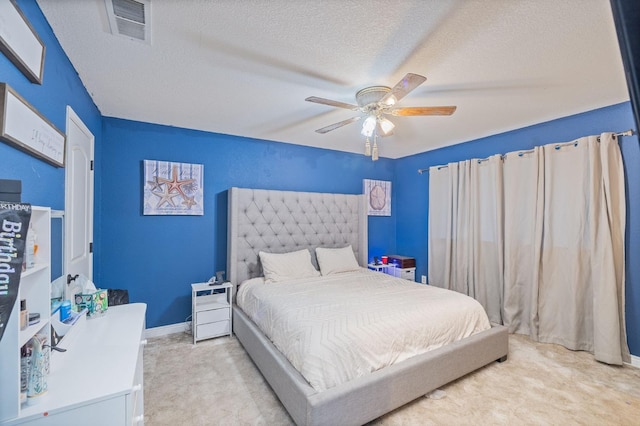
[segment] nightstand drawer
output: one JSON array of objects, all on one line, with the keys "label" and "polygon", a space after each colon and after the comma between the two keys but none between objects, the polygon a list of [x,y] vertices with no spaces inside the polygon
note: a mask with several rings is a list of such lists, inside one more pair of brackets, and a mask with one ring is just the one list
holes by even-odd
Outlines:
[{"label": "nightstand drawer", "polygon": [[403,269],[399,269],[400,273],[399,277],[407,280],[414,281],[415,281],[415,272],[416,268],[401,268]]},{"label": "nightstand drawer", "polygon": [[221,335],[230,334],[230,322],[227,317],[227,320],[198,325],[196,327],[196,338],[201,339],[209,337],[213,337]]},{"label": "nightstand drawer", "polygon": [[201,324],[214,322],[226,320],[229,320],[230,316],[230,308],[222,308],[220,309],[216,309],[198,312],[196,314],[196,323]]},{"label": "nightstand drawer", "polygon": [[415,274],[416,268],[395,268],[394,272],[394,276],[404,279],[412,281],[415,281]]}]

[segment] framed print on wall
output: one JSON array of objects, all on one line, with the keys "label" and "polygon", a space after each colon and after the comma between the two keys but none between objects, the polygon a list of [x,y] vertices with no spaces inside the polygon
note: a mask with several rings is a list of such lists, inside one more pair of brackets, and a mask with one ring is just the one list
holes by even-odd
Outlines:
[{"label": "framed print on wall", "polygon": [[5,0],[0,2],[0,50],[32,83],[42,84],[43,76],[45,52],[45,46],[31,25],[16,4],[15,0]]},{"label": "framed print on wall", "polygon": [[391,216],[391,182],[389,181],[363,179],[363,191],[366,197],[368,208],[368,215],[379,216]]},{"label": "framed print on wall", "polygon": [[37,157],[57,167],[64,167],[65,158],[65,147],[66,135],[59,130],[39,112],[6,83],[0,83],[0,139],[19,149]]},{"label": "framed print on wall", "polygon": [[143,160],[144,174],[143,215],[203,215],[203,164],[182,163],[152,160]]}]

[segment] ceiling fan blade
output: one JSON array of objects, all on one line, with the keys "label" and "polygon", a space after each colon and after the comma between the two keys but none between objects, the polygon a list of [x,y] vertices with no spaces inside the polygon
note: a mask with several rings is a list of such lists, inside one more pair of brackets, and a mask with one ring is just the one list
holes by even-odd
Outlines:
[{"label": "ceiling fan blade", "polygon": [[401,99],[425,81],[426,81],[426,77],[417,74],[409,73],[404,76],[402,80],[397,83],[388,94],[383,97],[380,101],[383,105],[391,96],[395,97],[396,102]]},{"label": "ceiling fan blade", "polygon": [[358,106],[328,99],[312,96],[305,99],[307,101],[327,105],[356,111],[360,108]]},{"label": "ceiling fan blade", "polygon": [[361,119],[360,115],[357,117],[353,117],[349,119],[321,128],[316,130],[317,133],[324,134],[328,132],[336,129]]},{"label": "ceiling fan blade", "polygon": [[397,108],[389,110],[389,114],[396,116],[418,116],[441,115],[452,115],[455,111],[457,107],[455,106],[439,106],[435,107],[409,107]]}]

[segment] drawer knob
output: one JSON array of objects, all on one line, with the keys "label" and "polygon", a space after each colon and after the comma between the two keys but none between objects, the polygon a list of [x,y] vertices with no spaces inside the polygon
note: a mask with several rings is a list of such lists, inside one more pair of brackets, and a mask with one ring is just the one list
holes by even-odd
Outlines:
[{"label": "drawer knob", "polygon": [[147,339],[143,339],[142,341],[141,339],[140,345],[142,346],[147,345],[148,341],[147,343]]},{"label": "drawer knob", "polygon": [[139,424],[143,422],[144,418],[144,416],[142,415],[140,415],[133,418],[133,423],[135,424]]},{"label": "drawer knob", "polygon": [[138,384],[134,386],[133,385],[132,392],[137,392],[141,390],[142,389],[142,385],[140,384]]}]

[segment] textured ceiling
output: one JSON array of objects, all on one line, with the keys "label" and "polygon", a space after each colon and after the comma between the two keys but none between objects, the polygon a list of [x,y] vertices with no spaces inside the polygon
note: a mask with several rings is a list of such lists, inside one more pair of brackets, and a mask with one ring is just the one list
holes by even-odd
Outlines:
[{"label": "textured ceiling", "polygon": [[64,49],[102,114],[106,116],[351,152],[363,152],[364,140],[357,122],[322,135],[314,130],[359,114],[351,111],[305,102],[306,97],[317,96],[354,104],[355,91],[370,85],[394,85],[408,72],[425,75],[428,80],[400,101],[399,106],[457,105],[457,111],[450,117],[393,117],[395,134],[380,140],[380,156],[397,158],[522,127],[629,100],[609,0],[297,0],[151,0],[152,41],[150,45],[110,35],[104,0],[37,0]]}]

